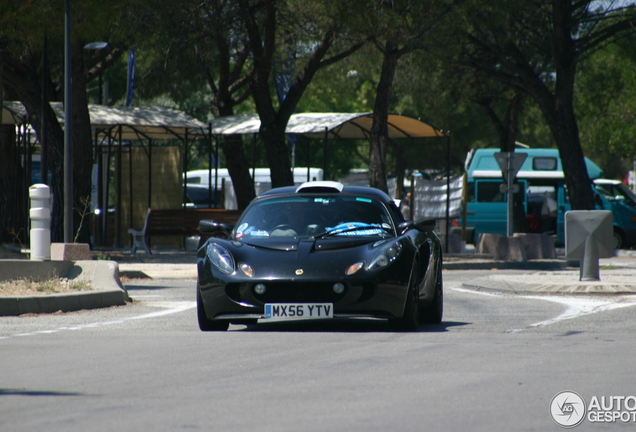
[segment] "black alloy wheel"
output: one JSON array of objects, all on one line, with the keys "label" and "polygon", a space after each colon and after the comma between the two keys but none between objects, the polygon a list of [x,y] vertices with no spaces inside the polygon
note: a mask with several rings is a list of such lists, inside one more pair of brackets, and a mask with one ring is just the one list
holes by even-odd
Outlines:
[{"label": "black alloy wheel", "polygon": [[441,257],[440,259],[440,263],[436,272],[436,283],[435,296],[432,302],[421,310],[420,317],[420,322],[424,323],[435,324],[442,322],[443,312],[443,282],[441,266]]},{"label": "black alloy wheel", "polygon": [[201,293],[199,288],[197,284],[197,314],[199,327],[201,331],[226,331],[229,327],[229,321],[223,320],[210,320],[207,316],[204,309]]},{"label": "black alloy wheel", "polygon": [[419,313],[419,304],[418,277],[417,264],[415,264],[412,270],[403,315],[402,317],[390,320],[391,327],[400,331],[413,331],[417,329],[420,320]]}]

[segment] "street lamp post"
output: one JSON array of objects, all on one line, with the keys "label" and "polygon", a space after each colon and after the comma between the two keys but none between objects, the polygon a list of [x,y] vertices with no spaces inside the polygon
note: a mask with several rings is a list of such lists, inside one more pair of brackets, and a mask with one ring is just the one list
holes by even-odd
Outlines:
[{"label": "street lamp post", "polygon": [[[93,42],[84,46],[84,49],[97,51],[105,48],[108,46],[108,42]],[[103,100],[103,82],[102,71],[98,75],[98,104],[102,106]]]},{"label": "street lamp post", "polygon": [[72,153],[73,149],[72,136],[72,82],[71,78],[72,74],[71,67],[71,21],[70,0],[65,0],[65,71],[64,75],[65,79],[64,105],[65,115],[65,124],[64,133],[65,137],[64,146],[64,243],[72,243],[73,239],[73,176]]}]

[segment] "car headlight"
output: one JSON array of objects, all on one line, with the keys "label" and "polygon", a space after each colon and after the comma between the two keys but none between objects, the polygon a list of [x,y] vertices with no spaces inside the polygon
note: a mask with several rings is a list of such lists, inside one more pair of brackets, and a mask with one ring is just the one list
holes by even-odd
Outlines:
[{"label": "car headlight", "polygon": [[234,260],[232,256],[227,249],[217,244],[213,243],[208,243],[207,252],[207,257],[214,266],[222,272],[227,274],[231,274],[234,270]]},{"label": "car headlight", "polygon": [[401,243],[395,242],[396,243],[391,243],[380,248],[369,262],[367,269],[369,271],[376,271],[385,267],[397,259],[401,252],[403,248]]}]

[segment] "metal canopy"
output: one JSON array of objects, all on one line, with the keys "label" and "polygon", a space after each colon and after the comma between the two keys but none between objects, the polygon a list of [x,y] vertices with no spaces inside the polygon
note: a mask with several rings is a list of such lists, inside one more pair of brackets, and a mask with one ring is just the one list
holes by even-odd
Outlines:
[{"label": "metal canopy", "polygon": [[[147,107],[130,107],[95,105],[88,105],[91,122],[91,127],[98,130],[99,136],[127,140],[152,139],[177,139],[184,140],[187,135],[194,135],[207,134],[207,124],[199,121],[181,111],[167,108],[153,106]],[[9,101],[4,101],[2,109],[2,123],[20,125],[28,122],[26,110],[21,102]],[[63,102],[51,102],[50,104],[56,115],[60,124],[64,125],[64,113]]]},{"label": "metal canopy", "polygon": [[[368,139],[373,121],[373,113],[305,113],[291,115],[285,132],[305,136],[309,138],[324,138],[326,133],[328,138],[337,139]],[[447,135],[434,127],[417,119],[397,114],[388,114],[389,139],[412,138],[440,137]],[[244,114],[233,116],[221,117],[211,121],[211,134],[216,135],[245,134],[255,134],[259,132],[260,120],[258,114]]]}]

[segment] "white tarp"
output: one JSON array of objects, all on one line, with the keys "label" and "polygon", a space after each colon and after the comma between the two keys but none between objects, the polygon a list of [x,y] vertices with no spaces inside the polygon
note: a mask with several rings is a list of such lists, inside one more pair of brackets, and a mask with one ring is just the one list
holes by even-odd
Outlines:
[{"label": "white tarp", "polygon": [[[442,219],[446,219],[447,193],[447,182],[446,178],[438,180],[427,180],[420,177],[414,177],[414,198],[413,219],[416,220],[427,218]],[[454,218],[461,216],[462,202],[462,176],[450,178],[450,194],[449,217]]]},{"label": "white tarp", "polygon": [[[331,139],[335,138],[348,139],[368,139],[373,121],[373,113],[302,113],[292,115],[289,120],[285,132],[307,136],[311,138],[323,138],[326,134]],[[397,114],[389,114],[388,123],[390,139],[409,138],[439,137],[446,136],[443,132],[426,123],[414,118]],[[213,135],[243,134],[255,134],[259,132],[260,120],[258,114],[244,114],[232,116],[222,117],[212,120],[211,127]]]},{"label": "white tarp", "polygon": [[[131,140],[144,139],[184,139],[188,136],[194,139],[194,135],[207,134],[207,124],[200,121],[179,110],[155,106],[141,107],[132,107],[93,105],[88,105],[91,122],[91,127],[98,129],[100,133],[109,135],[115,139]],[[21,102],[9,101],[4,101],[2,109],[2,124],[17,124],[28,123],[26,110]],[[64,108],[62,102],[49,102],[62,127],[64,124]]]}]

